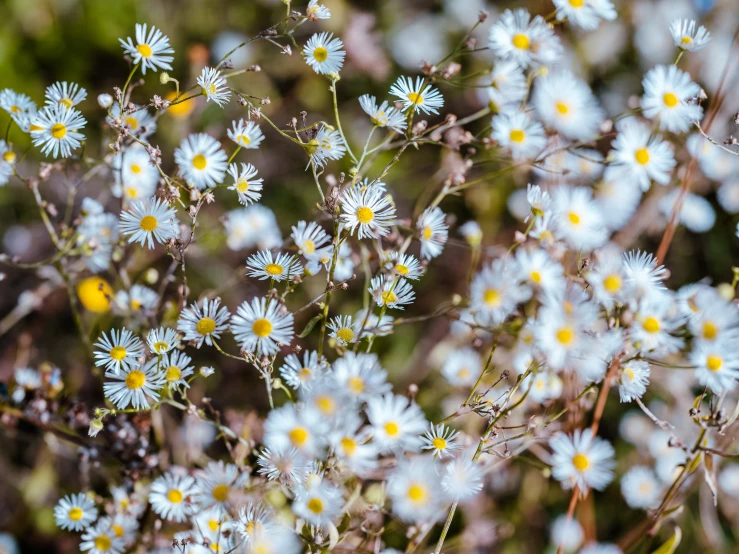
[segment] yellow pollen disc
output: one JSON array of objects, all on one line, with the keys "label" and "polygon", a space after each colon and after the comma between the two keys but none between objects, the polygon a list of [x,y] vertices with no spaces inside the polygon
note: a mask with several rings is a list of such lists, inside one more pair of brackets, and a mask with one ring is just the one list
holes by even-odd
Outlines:
[{"label": "yellow pollen disc", "polygon": [[299,375],[300,380],[304,382],[308,380],[312,377],[312,372],[309,368],[303,367],[298,373],[298,377]]},{"label": "yellow pollen disc", "polygon": [[149,58],[152,54],[153,53],[152,49],[149,45],[145,44],[139,44],[136,48],[139,53],[140,53],[142,57],[147,58]]},{"label": "yellow pollen disc", "polygon": [[140,226],[141,229],[146,232],[152,232],[157,228],[158,224],[158,220],[154,216],[150,215],[146,215],[141,219]]},{"label": "yellow pollen disc", "polygon": [[215,84],[211,83],[208,87],[208,90],[209,94],[213,94],[217,92],[217,88]]},{"label": "yellow pollen disc", "polygon": [[271,275],[275,276],[280,275],[283,273],[284,269],[282,265],[272,263],[265,266],[265,272]]},{"label": "yellow pollen disc", "polygon": [[330,415],[334,414],[336,410],[336,406],[335,402],[333,398],[329,396],[320,396],[316,399],[315,403],[318,408],[322,413],[326,415]]},{"label": "yellow pollen disc", "polygon": [[568,217],[569,221],[574,225],[579,225],[581,221],[580,217],[577,213],[573,212],[569,212]]},{"label": "yellow pollen disc", "polygon": [[214,542],[210,544],[210,549],[214,552],[220,552],[221,550],[221,546],[217,543]]},{"label": "yellow pollen disc", "polygon": [[622,278],[618,275],[614,274],[606,277],[603,281],[603,285],[605,289],[608,293],[613,294],[617,292],[621,289],[622,285]]},{"label": "yellow pollen disc", "polygon": [[245,145],[249,145],[251,142],[250,138],[246,135],[242,134],[237,136],[237,142],[241,142]]},{"label": "yellow pollen disc", "polygon": [[322,46],[319,46],[314,50],[313,55],[315,60],[319,62],[325,62],[328,56],[328,52],[326,48]]},{"label": "yellow pollen disc", "polygon": [[511,40],[513,46],[518,49],[525,50],[529,49],[530,45],[530,41],[529,37],[522,33],[518,33],[513,36]]},{"label": "yellow pollen disc", "polygon": [[382,293],[381,297],[384,304],[387,305],[393,303],[397,301],[397,295],[392,291],[386,291]]},{"label": "yellow pollen disc", "polygon": [[583,6],[584,4],[584,0],[569,0],[570,5],[574,8],[579,8]]},{"label": "yellow pollen disc", "polygon": [[354,338],[355,335],[353,330],[347,327],[343,327],[338,330],[336,334],[339,339],[344,342],[347,343],[351,342]]},{"label": "yellow pollen disc", "polygon": [[500,292],[496,289],[487,289],[484,294],[484,301],[488,306],[493,308],[499,306],[501,303],[501,296]]},{"label": "yellow pollen disc", "polygon": [[311,240],[306,240],[303,245],[302,249],[305,253],[309,254],[313,254],[315,251],[315,245],[313,241]]},{"label": "yellow pollen disc", "polygon": [[219,527],[219,522],[216,520],[209,520],[208,523],[208,527],[209,527],[211,531],[217,531]]},{"label": "yellow pollen disc", "polygon": [[640,148],[635,153],[635,158],[637,162],[641,165],[645,165],[649,162],[650,158],[649,151],[645,148]]},{"label": "yellow pollen disc", "polygon": [[15,113],[19,113],[22,111],[20,107],[15,105],[10,107],[11,111],[11,112]]},{"label": "yellow pollen disc", "polygon": [[433,439],[432,444],[434,448],[438,450],[442,450],[446,448],[447,444],[447,442],[444,438],[438,437],[437,437]]},{"label": "yellow pollen disc", "polygon": [[412,92],[408,94],[408,98],[413,104],[418,105],[423,103],[424,102],[424,98],[421,94],[414,92]]},{"label": "yellow pollen disc", "polygon": [[400,264],[396,264],[395,268],[396,272],[400,274],[401,275],[406,275],[409,273],[409,269],[407,266]]},{"label": "yellow pollen disc", "polygon": [[398,435],[400,430],[398,425],[396,423],[392,422],[387,422],[384,427],[386,434],[392,437],[396,436]]},{"label": "yellow pollen disc", "polygon": [[260,338],[264,338],[270,335],[272,331],[272,324],[268,319],[260,318],[253,322],[252,328],[253,332]]},{"label": "yellow pollen disc", "polygon": [[208,335],[214,332],[216,328],[216,322],[212,318],[206,317],[202,317],[196,325],[196,330],[199,334],[204,335]]},{"label": "yellow pollen disc", "polygon": [[663,99],[664,103],[667,107],[671,108],[675,107],[678,103],[679,101],[677,97],[674,93],[668,92],[663,95]]},{"label": "yellow pollen disc", "polygon": [[556,102],[556,108],[559,113],[563,115],[565,115],[569,112],[569,108],[568,105],[562,102],[558,102],[557,104]]},{"label": "yellow pollen disc", "polygon": [[59,99],[58,104],[66,106],[67,108],[71,108],[73,105],[72,101],[68,98],[64,98],[60,100]]},{"label": "yellow pollen disc", "polygon": [[681,44],[687,45],[691,43],[692,43],[693,39],[692,38],[688,36],[685,36],[681,38]]},{"label": "yellow pollen disc", "polygon": [[237,190],[242,193],[243,193],[247,192],[249,188],[249,184],[248,181],[241,179],[236,185]]},{"label": "yellow pollen disc", "polygon": [[511,141],[515,142],[516,143],[522,143],[525,139],[525,133],[523,130],[517,129],[513,129],[512,131],[511,129],[509,136]]},{"label": "yellow pollen disc", "polygon": [[134,117],[132,116],[128,116],[130,117],[125,118],[124,123],[126,125],[132,129],[132,130],[136,130],[138,128],[139,124],[138,120]]},{"label": "yellow pollen disc", "polygon": [[360,224],[367,224],[371,222],[374,218],[374,212],[368,207],[364,206],[357,209],[355,214]]},{"label": "yellow pollen disc", "polygon": [[718,333],[718,327],[713,323],[709,321],[703,322],[702,334],[703,338],[707,340],[711,340],[715,339]]},{"label": "yellow pollen disc", "polygon": [[720,370],[723,364],[723,359],[719,356],[711,354],[707,357],[706,362],[707,367],[712,371],[716,372],[716,371]]},{"label": "yellow pollen disc", "polygon": [[176,366],[172,365],[167,368],[165,375],[165,379],[169,382],[176,382],[181,378],[182,374],[181,370]]},{"label": "yellow pollen disc", "polygon": [[572,459],[573,464],[578,471],[585,471],[590,466],[590,462],[585,454],[577,453]]},{"label": "yellow pollen disc", "polygon": [[169,344],[165,342],[161,341],[159,341],[154,344],[154,349],[157,353],[166,352],[169,348]]},{"label": "yellow pollen disc", "polygon": [[309,434],[306,428],[300,427],[296,427],[288,433],[288,435],[291,441],[296,447],[302,447],[309,438]]},{"label": "yellow pollen disc", "polygon": [[570,327],[565,327],[558,330],[556,334],[557,340],[562,344],[566,346],[572,343],[575,337],[575,333]]},{"label": "yellow pollen disc", "polygon": [[114,524],[113,526],[112,524],[112,529],[116,537],[122,537],[124,533],[124,528],[120,525]]},{"label": "yellow pollen disc", "polygon": [[12,164],[16,161],[16,156],[15,152],[9,150],[3,153],[3,160],[7,163]]},{"label": "yellow pollen disc", "polygon": [[567,314],[571,314],[574,308],[571,302],[567,301],[566,300],[563,304],[564,309]]},{"label": "yellow pollen disc", "polygon": [[224,484],[220,484],[213,488],[212,495],[214,499],[218,502],[222,503],[226,501],[229,493],[229,489],[228,485]]},{"label": "yellow pollen disc", "polygon": [[532,271],[530,274],[530,279],[534,282],[538,284],[541,283],[542,277],[539,271]]},{"label": "yellow pollen disc", "polygon": [[90,277],[80,282],[77,288],[77,292],[81,302],[87,310],[97,313],[103,313],[109,310],[111,303],[113,291],[108,282],[98,277]]},{"label": "yellow pollen disc", "polygon": [[141,171],[141,167],[137,164],[133,164],[130,166],[130,170],[135,174],[139,174]]},{"label": "yellow pollen disc", "polygon": [[341,445],[344,452],[347,456],[351,456],[356,452],[357,445],[355,441],[349,437],[344,437],[341,441]]},{"label": "yellow pollen disc", "polygon": [[167,494],[167,498],[170,503],[177,504],[183,501],[183,495],[181,491],[177,489],[171,489]]},{"label": "yellow pollen disc", "polygon": [[56,123],[51,128],[51,132],[52,136],[56,139],[60,139],[64,138],[67,133],[67,129],[65,125],[60,123]]},{"label": "yellow pollen disc", "polygon": [[635,374],[632,368],[627,367],[625,368],[624,368],[623,372],[627,378],[630,382],[634,380],[635,376]]},{"label": "yellow pollen disc", "polygon": [[355,394],[359,394],[363,392],[365,387],[364,381],[360,377],[354,376],[349,379],[347,384],[350,390]]},{"label": "yellow pollen disc", "polygon": [[117,361],[120,361],[126,356],[127,352],[125,348],[121,346],[115,346],[110,350],[109,354],[111,358]]},{"label": "yellow pollen disc", "polygon": [[132,187],[128,187],[126,190],[127,195],[131,198],[137,198],[138,196],[138,192],[136,188]]},{"label": "yellow pollen disc", "polygon": [[315,514],[319,514],[323,512],[324,507],[323,506],[323,502],[318,498],[313,497],[309,500],[306,505],[309,510]]},{"label": "yellow pollen disc", "polygon": [[430,240],[433,234],[433,229],[429,226],[425,226],[422,233],[423,237],[426,241]]},{"label": "yellow pollen disc", "polygon": [[73,508],[69,510],[68,516],[70,520],[75,521],[79,521],[83,516],[84,515],[82,510],[78,507],[73,507]]},{"label": "yellow pollen disc", "polygon": [[206,167],[207,163],[205,156],[201,154],[198,154],[193,157],[192,161],[192,165],[198,170],[202,170]]},{"label": "yellow pollen disc", "polygon": [[470,373],[469,369],[465,368],[461,368],[458,372],[458,377],[462,378],[460,379],[466,379],[468,376],[469,378]]},{"label": "yellow pollen disc", "polygon": [[126,376],[125,383],[127,388],[131,390],[135,390],[139,389],[145,385],[146,381],[146,376],[142,371],[138,370],[133,370]]},{"label": "yellow pollen disc", "polygon": [[109,537],[104,535],[100,535],[94,539],[94,545],[96,550],[104,552],[107,551],[111,548],[112,541]]},{"label": "yellow pollen disc", "polygon": [[643,327],[646,332],[651,333],[655,333],[659,332],[661,326],[659,321],[655,318],[650,316],[645,319],[643,323]]},{"label": "yellow pollen disc", "polygon": [[40,131],[44,130],[43,127],[41,127],[37,125],[31,124],[29,128],[29,131],[33,132],[34,131]]},{"label": "yellow pollen disc", "polygon": [[408,497],[412,502],[417,503],[421,503],[425,501],[428,496],[427,488],[422,485],[416,484],[412,484],[408,489],[407,493]]}]

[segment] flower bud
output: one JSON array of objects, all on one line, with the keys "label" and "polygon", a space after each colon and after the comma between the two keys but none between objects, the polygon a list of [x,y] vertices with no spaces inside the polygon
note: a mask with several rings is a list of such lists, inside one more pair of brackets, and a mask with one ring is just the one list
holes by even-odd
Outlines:
[{"label": "flower bud", "polygon": [[106,109],[110,108],[113,103],[113,99],[111,95],[106,93],[103,93],[97,96],[97,101],[101,108]]}]

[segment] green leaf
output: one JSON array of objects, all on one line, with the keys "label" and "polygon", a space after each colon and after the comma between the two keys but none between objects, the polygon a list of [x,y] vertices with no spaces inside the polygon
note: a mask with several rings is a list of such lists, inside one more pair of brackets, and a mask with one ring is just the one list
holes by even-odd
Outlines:
[{"label": "green leaf", "polygon": [[299,338],[303,338],[307,336],[312,330],[318,321],[322,320],[322,313],[312,318],[306,325],[302,332],[298,336]]},{"label": "green leaf", "polygon": [[673,554],[676,550],[680,543],[682,534],[680,527],[675,527],[673,536],[667,541],[661,545],[658,549],[654,550],[651,554]]}]

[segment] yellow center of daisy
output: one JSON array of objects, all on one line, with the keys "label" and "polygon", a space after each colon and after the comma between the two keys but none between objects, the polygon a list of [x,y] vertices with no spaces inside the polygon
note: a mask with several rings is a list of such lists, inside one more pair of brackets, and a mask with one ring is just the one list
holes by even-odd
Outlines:
[{"label": "yellow center of daisy", "polygon": [[214,332],[216,328],[216,322],[212,318],[206,317],[202,317],[198,322],[196,326],[196,330],[199,334],[204,335],[208,335]]},{"label": "yellow center of daisy", "polygon": [[155,230],[158,225],[158,221],[156,217],[151,215],[146,215],[141,219],[140,223],[140,227],[143,231],[147,232],[151,232]]},{"label": "yellow center of daisy", "polygon": [[328,416],[333,415],[336,410],[336,404],[334,400],[331,396],[325,395],[321,395],[316,398],[315,403],[319,410],[324,414]]},{"label": "yellow center of daisy", "polygon": [[556,108],[558,112],[562,115],[566,115],[569,111],[569,108],[567,104],[563,102],[557,102],[556,104]]},{"label": "yellow center of daisy", "polygon": [[351,342],[354,338],[355,335],[353,330],[347,327],[343,327],[338,330],[336,334],[338,338],[342,341],[346,343]]},{"label": "yellow center of daisy", "polygon": [[395,268],[396,272],[400,274],[401,275],[407,275],[409,272],[409,268],[406,266],[402,264],[396,264]]},{"label": "yellow center of daisy", "polygon": [[718,327],[714,323],[710,321],[703,322],[702,333],[703,338],[707,340],[711,340],[715,339],[718,333]]},{"label": "yellow center of daisy", "polygon": [[3,160],[7,163],[12,164],[16,161],[16,156],[15,152],[9,150],[3,153]]},{"label": "yellow center of daisy", "polygon": [[135,174],[139,174],[141,171],[141,167],[137,164],[133,164],[130,166],[130,170]]},{"label": "yellow center of daisy", "polygon": [[341,441],[341,445],[344,452],[347,456],[351,456],[355,453],[357,446],[356,442],[352,438],[348,437],[344,437]]},{"label": "yellow center of daisy", "polygon": [[707,367],[712,371],[716,372],[716,371],[720,370],[723,364],[723,360],[721,356],[711,354],[707,357],[706,362]]},{"label": "yellow center of daisy", "polygon": [[146,381],[146,376],[142,371],[138,370],[132,370],[127,376],[125,380],[126,387],[131,390],[135,390],[139,389],[143,387]]},{"label": "yellow center of daisy", "polygon": [[[214,532],[218,530],[219,526],[219,522],[216,520],[212,519],[208,521],[208,526],[210,530]],[[252,521],[251,523],[250,521],[250,525],[253,525]]]},{"label": "yellow center of daisy", "polygon": [[577,453],[572,457],[572,462],[576,469],[581,472],[587,470],[590,465],[590,462],[587,456],[581,453]]},{"label": "yellow center of daisy", "polygon": [[94,539],[94,545],[96,550],[104,552],[108,551],[111,547],[112,541],[108,536],[104,535],[100,535]]},{"label": "yellow center of daisy", "polygon": [[617,292],[621,289],[622,285],[622,280],[620,276],[616,274],[613,274],[606,277],[603,281],[603,285],[605,289],[608,293],[613,294]]},{"label": "yellow center of daisy", "polygon": [[660,324],[659,320],[651,316],[646,318],[643,322],[643,327],[646,332],[651,333],[656,333],[660,331]]},{"label": "yellow center of daisy", "polygon": [[389,436],[394,437],[398,435],[400,430],[398,425],[394,422],[387,422],[384,427],[385,432]]},{"label": "yellow center of daisy", "polygon": [[640,148],[635,153],[635,158],[637,162],[641,165],[645,165],[649,162],[650,158],[649,152],[647,148]]},{"label": "yellow center of daisy", "polygon": [[111,527],[116,537],[122,537],[124,533],[124,529],[121,525],[115,524]]},{"label": "yellow center of daisy", "polygon": [[499,306],[501,302],[501,296],[500,292],[496,289],[490,289],[486,290],[484,294],[484,300],[487,305],[492,308]]},{"label": "yellow center of daisy", "polygon": [[265,272],[271,275],[275,276],[283,274],[284,267],[278,264],[272,263],[271,264],[267,264],[265,267]]},{"label": "yellow center of daisy", "polygon": [[13,105],[10,109],[12,113],[19,113],[22,111],[20,107],[18,106]]},{"label": "yellow center of daisy", "polygon": [[532,271],[530,274],[530,279],[534,282],[538,284],[541,283],[542,277],[539,271]]},{"label": "yellow center of daisy", "polygon": [[182,374],[181,370],[176,366],[173,365],[168,367],[166,371],[165,376],[166,381],[171,383],[176,382],[181,378]]},{"label": "yellow center of daisy", "polygon": [[523,50],[528,50],[530,47],[530,40],[528,36],[522,33],[517,33],[512,37],[511,41],[513,46],[518,49]]},{"label": "yellow center of daisy", "polygon": [[241,179],[236,185],[236,187],[239,192],[243,193],[247,192],[249,188],[249,184],[248,181]]},{"label": "yellow center of daisy", "polygon": [[433,229],[429,226],[425,226],[422,233],[423,237],[426,241],[430,240],[433,234]]},{"label": "yellow center of daisy", "polygon": [[556,338],[562,345],[567,346],[571,344],[575,338],[575,334],[572,328],[568,327],[563,327],[558,330],[556,334]]},{"label": "yellow center of daisy", "polygon": [[250,138],[246,135],[242,134],[237,136],[237,142],[241,142],[245,145],[249,145],[251,142]]},{"label": "yellow center of daisy", "polygon": [[73,508],[69,510],[68,515],[69,519],[73,521],[79,521],[83,516],[84,515],[82,509],[78,507],[73,507]]},{"label": "yellow center of daisy", "polygon": [[140,55],[145,58],[149,58],[152,54],[153,52],[151,47],[147,44],[139,44],[136,48]]},{"label": "yellow center of daisy", "polygon": [[257,336],[262,338],[266,337],[270,335],[272,331],[272,324],[269,320],[262,318],[255,320],[252,326],[252,330]]},{"label": "yellow center of daisy", "polygon": [[568,218],[570,222],[574,225],[579,225],[581,221],[580,215],[575,212],[569,212],[568,214]]},{"label": "yellow center of daisy", "polygon": [[670,92],[663,94],[663,101],[666,107],[672,108],[675,107],[678,103],[679,101],[677,97],[674,93]]},{"label": "yellow center of daisy", "polygon": [[63,98],[58,101],[58,104],[62,105],[68,108],[70,108],[73,106],[73,102],[68,98]]},{"label": "yellow center of daisy", "polygon": [[630,382],[634,380],[635,376],[635,374],[632,368],[628,367],[625,367],[623,371],[624,374]]},{"label": "yellow center of daisy", "polygon": [[353,393],[358,395],[363,392],[365,387],[364,382],[360,377],[354,376],[349,379],[347,383],[348,387]]},{"label": "yellow center of daisy", "polygon": [[326,48],[322,46],[319,46],[314,50],[313,55],[316,61],[321,62],[327,61],[326,60],[328,56],[328,52]]},{"label": "yellow center of daisy", "polygon": [[161,341],[157,341],[159,342],[155,342],[154,347],[153,345],[154,350],[158,353],[166,352],[169,348],[169,344],[165,342]]},{"label": "yellow center of daisy", "polygon": [[206,167],[207,163],[205,156],[201,154],[198,154],[193,157],[192,161],[192,165],[198,170],[202,170]]},{"label": "yellow center of daisy", "polygon": [[302,427],[296,427],[288,433],[289,438],[293,444],[297,447],[302,447],[309,438],[309,434],[306,428]]},{"label": "yellow center of daisy", "polygon": [[228,485],[224,484],[220,484],[213,488],[212,495],[214,499],[218,502],[222,503],[226,501],[229,493],[229,489]]},{"label": "yellow center of daisy", "polygon": [[407,493],[409,500],[415,503],[422,503],[426,500],[428,496],[428,492],[425,486],[417,483],[413,483],[408,489]]},{"label": "yellow center of daisy", "polygon": [[299,379],[304,382],[308,380],[312,377],[312,372],[309,368],[305,367],[302,367],[298,373],[298,375]]},{"label": "yellow center of daisy", "polygon": [[171,489],[167,494],[167,498],[170,503],[175,504],[179,504],[183,499],[183,494],[180,490],[176,489]]},{"label": "yellow center of daisy", "polygon": [[56,123],[51,128],[51,132],[52,136],[56,139],[60,139],[64,138],[67,133],[67,129],[65,125],[60,123]]},{"label": "yellow center of daisy", "polygon": [[511,141],[517,143],[522,143],[525,139],[525,132],[522,130],[518,129],[514,129],[510,131],[509,136]]},{"label": "yellow center of daisy", "polygon": [[571,7],[575,8],[579,8],[583,6],[584,4],[584,0],[569,0]]},{"label": "yellow center of daisy", "polygon": [[308,500],[306,505],[309,510],[315,514],[319,514],[323,512],[324,508],[323,503],[319,498],[314,497]]},{"label": "yellow center of daisy", "polygon": [[416,105],[421,104],[424,102],[424,98],[420,93],[412,92],[408,94],[408,98],[412,103]]},{"label": "yellow center of daisy", "polygon": [[141,309],[142,308],[142,304],[139,300],[133,299],[131,299],[129,305],[130,303],[130,308],[135,311],[137,311]]},{"label": "yellow center of daisy", "polygon": [[306,240],[303,245],[302,249],[305,253],[309,254],[313,254],[315,251],[315,245],[313,241],[311,240]]},{"label": "yellow center of daisy", "polygon": [[374,214],[373,210],[368,207],[364,206],[357,209],[355,214],[360,224],[367,224],[371,222],[374,218]]},{"label": "yellow center of daisy", "polygon": [[127,352],[125,348],[121,346],[115,346],[110,350],[109,355],[113,360],[120,361],[126,356]]},{"label": "yellow center of daisy", "polygon": [[392,291],[386,291],[381,294],[382,302],[386,305],[393,303],[397,301],[397,295]]},{"label": "yellow center of daisy", "polygon": [[433,439],[432,444],[433,447],[438,450],[442,450],[446,448],[447,444],[447,442],[444,438],[440,437],[437,437]]},{"label": "yellow center of daisy", "polygon": [[693,39],[689,36],[683,36],[681,39],[681,44],[687,45],[691,43],[692,43]]}]

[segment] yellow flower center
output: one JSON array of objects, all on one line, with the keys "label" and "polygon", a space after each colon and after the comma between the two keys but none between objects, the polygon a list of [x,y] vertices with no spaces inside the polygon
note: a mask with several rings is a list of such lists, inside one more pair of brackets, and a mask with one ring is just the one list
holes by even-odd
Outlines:
[{"label": "yellow flower center", "polygon": [[140,226],[141,229],[146,232],[151,232],[155,230],[158,225],[158,221],[156,217],[151,215],[146,215],[141,219]]},{"label": "yellow flower center", "polygon": [[344,452],[347,456],[352,456],[355,452],[357,447],[357,443],[353,439],[349,437],[344,437],[341,441],[341,445]]},{"label": "yellow flower center", "polygon": [[355,394],[359,394],[363,392],[365,387],[364,381],[359,377],[355,376],[348,379],[348,386],[351,391]]},{"label": "yellow flower center", "polygon": [[334,414],[336,410],[336,404],[334,400],[331,396],[325,395],[317,397],[315,403],[317,408],[325,415],[329,416]]},{"label": "yellow flower center", "polygon": [[64,138],[67,133],[67,129],[65,125],[60,123],[56,123],[51,128],[51,132],[52,136],[56,139],[60,139]]},{"label": "yellow flower center", "polygon": [[124,533],[124,529],[121,525],[115,524],[111,527],[116,537],[122,537]]},{"label": "yellow flower center", "polygon": [[623,372],[627,378],[630,382],[634,380],[635,376],[635,374],[632,368],[628,367],[624,368]]},{"label": "yellow flower center", "polygon": [[312,377],[312,372],[309,368],[305,367],[302,367],[298,373],[299,379],[304,382],[308,380]]},{"label": "yellow flower center", "polygon": [[586,455],[578,453],[572,458],[572,462],[576,469],[581,472],[587,470],[590,465],[590,462]]},{"label": "yellow flower center", "polygon": [[141,167],[137,164],[133,164],[130,166],[130,170],[135,174],[139,174],[141,171]]},{"label": "yellow flower center", "polygon": [[206,167],[207,163],[205,156],[201,154],[198,154],[193,157],[192,161],[192,165],[198,170],[202,170]]},{"label": "yellow flower center", "polygon": [[152,54],[153,52],[151,47],[147,44],[139,44],[136,48],[140,55],[145,58],[149,58]]},{"label": "yellow flower center", "polygon": [[100,535],[94,539],[94,545],[96,550],[104,552],[108,551],[111,547],[112,541],[108,536],[104,535]]},{"label": "yellow flower center", "polygon": [[386,291],[382,293],[381,297],[384,304],[387,305],[393,303],[397,301],[397,295],[392,291]]},{"label": "yellow flower center", "polygon": [[518,49],[522,50],[526,50],[530,48],[530,40],[528,36],[522,33],[518,33],[513,36],[511,40],[513,46]]},{"label": "yellow flower center", "polygon": [[[208,526],[210,530],[214,532],[218,530],[219,526],[219,522],[216,520],[212,519],[208,521]],[[250,521],[249,525],[253,525]]]},{"label": "yellow flower center", "polygon": [[351,342],[354,338],[355,335],[353,330],[347,327],[343,327],[338,330],[336,334],[339,339],[344,342],[347,343]]},{"label": "yellow flower center", "polygon": [[407,275],[409,272],[409,268],[406,266],[402,264],[396,264],[395,268],[396,272],[400,274],[401,275]]},{"label": "yellow flower center", "polygon": [[570,222],[574,225],[579,225],[581,221],[581,219],[579,215],[575,212],[569,212],[568,214],[568,218]]},{"label": "yellow flower center", "polygon": [[413,104],[418,105],[423,103],[424,102],[424,98],[420,93],[412,92],[408,94],[408,98]]},{"label": "yellow flower center", "polygon": [[423,230],[423,237],[426,241],[430,240],[433,234],[433,229],[429,226],[425,226]]},{"label": "yellow flower center", "polygon": [[400,430],[398,425],[394,422],[387,422],[384,427],[386,434],[392,437],[394,437],[398,435]]},{"label": "yellow flower center", "polygon": [[681,39],[681,44],[686,45],[691,44],[693,40],[691,37],[687,36],[683,36]]},{"label": "yellow flower center", "polygon": [[723,365],[723,361],[722,357],[712,354],[707,357],[706,362],[708,369],[715,372],[721,369],[722,365]]},{"label": "yellow flower center", "polygon": [[303,245],[302,249],[305,253],[309,254],[313,254],[315,251],[315,245],[313,241],[311,240],[306,240]]},{"label": "yellow flower center", "polygon": [[622,286],[622,280],[620,276],[616,274],[613,274],[606,277],[603,281],[603,285],[606,291],[611,294],[614,294],[620,290]]},{"label": "yellow flower center", "polygon": [[165,375],[165,379],[169,382],[175,382],[181,379],[182,373],[180,369],[176,366],[172,365],[167,368]]},{"label": "yellow flower center", "polygon": [[260,338],[264,338],[270,335],[272,331],[272,324],[269,320],[262,318],[255,320],[252,327],[253,332]]},{"label": "yellow flower center", "polygon": [[103,313],[109,310],[112,298],[113,291],[108,282],[98,277],[91,277],[80,282],[77,288],[77,292],[81,302],[87,310],[97,313]]},{"label": "yellow flower center", "polygon": [[530,274],[530,279],[534,282],[538,284],[541,283],[542,277],[539,271],[532,271]]},{"label": "yellow flower center", "polygon": [[110,350],[109,354],[111,358],[117,361],[120,361],[126,356],[127,352],[125,348],[121,346],[115,346]]},{"label": "yellow flower center", "polygon": [[245,145],[249,145],[251,142],[250,138],[247,135],[241,134],[237,136],[237,142],[241,142]]},{"label": "yellow flower center", "polygon": [[127,376],[125,382],[127,388],[133,390],[139,389],[144,386],[146,380],[146,376],[142,371],[138,370],[132,370]]},{"label": "yellow flower center", "polygon": [[442,450],[446,448],[447,444],[447,442],[444,438],[440,437],[437,437],[433,439],[432,444],[433,447],[438,450]]},{"label": "yellow flower center", "polygon": [[501,303],[501,296],[500,292],[496,289],[487,289],[484,294],[484,300],[487,305],[492,308],[498,307]]},{"label": "yellow flower center", "polygon": [[646,332],[651,333],[656,333],[660,331],[661,326],[659,320],[654,317],[650,316],[645,319],[643,323],[643,327]]},{"label": "yellow flower center", "polygon": [[154,350],[158,353],[166,352],[169,348],[169,344],[160,340],[153,345]]},{"label": "yellow flower center", "polygon": [[309,438],[309,434],[306,428],[302,427],[296,427],[288,433],[288,435],[291,441],[296,447],[302,447]]},{"label": "yellow flower center", "polygon": [[282,274],[284,269],[283,266],[273,263],[265,266],[265,272],[271,275],[275,276],[280,275]]},{"label": "yellow flower center", "polygon": [[22,111],[20,107],[18,106],[13,105],[10,109],[11,109],[11,112],[15,113],[19,113]]},{"label": "yellow flower center", "polygon": [[308,500],[306,505],[309,510],[315,514],[321,514],[324,509],[323,502],[318,498],[314,497]]},{"label": "yellow flower center", "polygon": [[213,488],[212,495],[214,499],[218,502],[222,503],[226,501],[228,497],[229,493],[229,486],[225,484],[220,484]]},{"label": "yellow flower center", "polygon": [[666,107],[672,108],[676,106],[677,105],[679,101],[677,97],[674,93],[670,92],[663,94],[663,100]]},{"label": "yellow flower center", "polygon": [[180,490],[176,489],[171,489],[167,494],[167,498],[169,502],[175,504],[179,504],[183,499],[183,494]]},{"label": "yellow flower center", "polygon": [[408,488],[407,495],[409,499],[413,502],[417,504],[423,503],[428,497],[428,492],[425,486],[415,483]]},{"label": "yellow flower center", "polygon": [[3,160],[7,163],[12,164],[16,161],[16,156],[15,152],[9,150],[3,153]]},{"label": "yellow flower center", "polygon": [[575,334],[572,328],[568,327],[563,327],[557,331],[556,336],[557,339],[562,345],[567,346],[571,344],[575,338]]},{"label": "yellow flower center", "polygon": [[83,516],[84,515],[82,509],[78,507],[74,507],[69,510],[68,515],[69,519],[73,521],[79,521]]},{"label": "yellow flower center", "polygon": [[328,57],[328,52],[326,48],[322,46],[319,46],[314,50],[313,55],[315,60],[319,62],[325,62]]},{"label": "yellow flower center", "polygon": [[212,318],[206,317],[202,317],[198,322],[196,326],[196,330],[199,334],[204,335],[208,335],[214,332],[216,328],[216,322]]},{"label": "yellow flower center", "polygon": [[702,334],[703,338],[707,340],[711,340],[715,339],[718,333],[718,328],[715,324],[710,321],[703,322]]},{"label": "yellow flower center", "polygon": [[564,115],[568,114],[569,110],[569,109],[568,105],[563,102],[557,102],[556,104],[556,108],[559,113],[563,115]]},{"label": "yellow flower center", "polygon": [[134,117],[130,116],[125,118],[124,123],[126,125],[132,129],[135,130],[138,128],[139,124],[138,120]]},{"label": "yellow flower center", "polygon": [[569,0],[570,5],[574,8],[579,8],[583,6],[584,4],[584,0]]},{"label": "yellow flower center", "polygon": [[523,130],[517,129],[512,129],[509,134],[510,140],[516,143],[522,143],[525,139],[525,133]]},{"label": "yellow flower center", "polygon": [[637,162],[641,165],[645,165],[649,162],[650,158],[649,152],[647,148],[640,148],[635,153],[635,158]]},{"label": "yellow flower center", "polygon": [[364,206],[356,209],[356,216],[360,224],[367,224],[371,222],[374,218],[374,212],[368,207]]},{"label": "yellow flower center", "polygon": [[242,193],[243,193],[247,192],[249,188],[249,184],[248,181],[241,179],[236,185],[237,190]]}]

